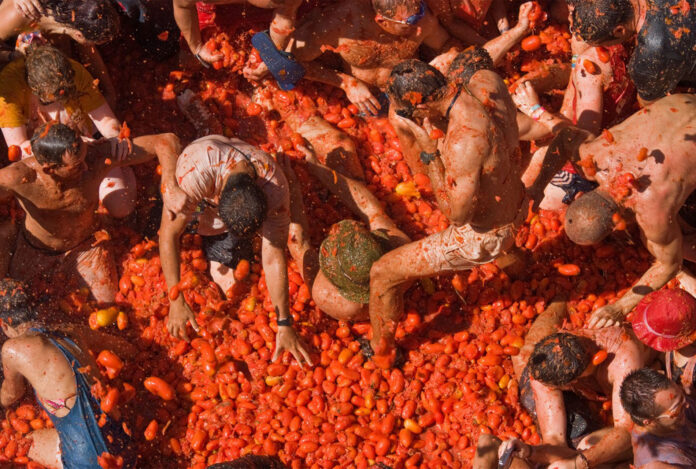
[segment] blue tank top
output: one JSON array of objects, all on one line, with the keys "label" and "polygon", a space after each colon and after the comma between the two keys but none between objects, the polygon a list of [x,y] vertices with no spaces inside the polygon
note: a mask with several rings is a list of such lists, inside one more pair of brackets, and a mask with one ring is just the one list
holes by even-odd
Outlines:
[{"label": "blue tank top", "polygon": [[[41,333],[56,347],[57,347],[69,362],[76,380],[76,397],[74,405],[65,417],[57,417],[46,410],[58,433],[60,439],[61,459],[65,469],[92,469],[100,467],[97,458],[105,452],[124,458],[124,468],[134,467],[135,454],[127,450],[126,446],[130,440],[119,423],[107,416],[106,423],[103,427],[99,427],[98,419],[103,412],[94,396],[84,375],[79,371],[81,365],[75,356],[55,338],[59,338],[79,349],[76,343],[69,338],[54,331],[50,331],[42,328],[33,328],[29,330]],[[113,439],[109,444],[106,440],[107,434]],[[39,399],[39,404],[43,406]]]}]

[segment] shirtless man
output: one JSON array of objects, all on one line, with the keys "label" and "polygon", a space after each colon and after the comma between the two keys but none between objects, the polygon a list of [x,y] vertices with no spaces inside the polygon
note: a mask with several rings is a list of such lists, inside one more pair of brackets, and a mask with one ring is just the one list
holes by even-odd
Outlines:
[{"label": "shirtless man", "polygon": [[[517,229],[526,218],[529,198],[521,181],[522,160],[518,142],[517,112],[503,80],[493,70],[492,61],[484,49],[473,51],[470,62],[456,62],[461,86],[447,81],[437,70],[420,61],[413,60],[400,63],[391,74],[389,92],[396,119],[410,131],[421,149],[421,160],[427,171],[441,211],[449,218],[451,225],[448,229],[391,251],[373,265],[371,273],[370,315],[373,334],[371,344],[380,366],[389,367],[396,355],[394,336],[403,308],[402,288],[409,280],[437,275],[441,273],[468,269],[494,260],[512,247]],[[531,195],[542,193],[548,179],[532,186]],[[445,137],[432,140],[438,128]]]},{"label": "shirtless man", "polygon": [[77,274],[88,288],[96,301],[103,304],[112,303],[118,290],[115,266],[108,249],[93,238],[98,227],[99,185],[107,172],[116,167],[137,164],[148,161],[156,155],[162,160],[164,187],[171,187],[172,198],[178,190],[173,175],[173,168],[167,166],[167,153],[176,156],[179,144],[177,137],[171,134],[137,137],[131,143],[125,139],[119,143],[114,140],[104,143],[85,143],[76,132],[65,125],[50,122],[38,128],[31,140],[33,156],[0,169],[0,196],[4,201],[16,196],[26,215],[10,267],[10,276],[24,281],[38,275],[48,275],[57,270],[70,274]]},{"label": "shirtless man", "polygon": [[[328,84],[342,89],[349,100],[367,115],[377,115],[382,106],[372,92],[385,89],[391,69],[401,61],[414,57],[421,45],[425,45],[437,53],[459,45],[439,23],[436,18],[427,8],[424,0],[344,0],[336,4],[310,13],[298,28],[287,50],[308,69],[305,78]],[[327,50],[339,54],[343,65],[343,71],[326,68],[314,61]]]},{"label": "shirtless man", "polygon": [[[621,219],[637,222],[645,246],[655,258],[653,265],[621,299],[594,311],[589,323],[590,327],[605,327],[620,323],[644,295],[662,287],[679,272],[683,258],[696,260],[696,249],[688,227],[682,225],[678,213],[687,198],[696,188],[696,176],[692,170],[694,159],[694,139],[696,124],[696,97],[684,93],[663,98],[635,114],[597,138],[588,137],[586,132],[575,129],[565,129],[558,136],[560,158],[554,158],[555,163],[544,163],[540,178],[546,173],[557,170],[562,159],[569,158],[583,171],[585,177],[598,183],[598,188],[583,195],[570,205],[565,215],[565,231],[569,238],[577,244],[590,245],[598,243],[613,231],[617,222],[622,229],[625,224]],[[683,231],[688,235],[685,241]]]},{"label": "shirtless man", "polygon": [[[234,270],[241,259],[253,260],[252,240],[260,230],[262,239],[262,261],[270,297],[277,315],[278,331],[273,361],[285,350],[290,351],[300,364],[305,361],[312,366],[309,356],[292,326],[293,320],[289,310],[287,266],[285,252],[288,240],[289,212],[289,200],[288,183],[282,170],[270,155],[243,141],[212,134],[197,140],[186,147],[178,158],[174,154],[168,164],[175,166],[176,181],[189,202],[175,213],[173,219],[163,213],[160,231],[160,257],[165,280],[170,291],[180,283],[180,238],[189,223],[197,224],[197,232],[203,236],[203,248],[210,264],[210,275],[226,294],[235,283]],[[187,322],[197,331],[198,327],[194,315],[181,294],[170,305],[167,328],[173,336],[188,340]]]},{"label": "shirtless man", "polygon": [[[568,446],[567,419],[563,391],[571,390],[588,400],[602,400],[602,396],[607,396],[612,403],[613,427],[602,429],[572,443],[576,450],[556,461],[549,467],[560,468],[589,468],[608,463],[615,463],[628,459],[631,445],[629,431],[632,425],[630,417],[621,404],[620,391],[624,377],[633,371],[641,368],[653,360],[654,352],[638,341],[632,332],[619,325],[599,331],[591,330],[578,330],[571,332],[558,332],[545,337],[535,345],[523,374],[528,373],[535,404],[537,420],[544,445],[549,445],[561,448]],[[591,363],[596,353],[602,350],[607,351],[608,357],[596,366]],[[527,459],[534,460],[535,450],[526,446]],[[536,454],[546,456],[543,451]]]},{"label": "shirtless man", "polygon": [[[207,0],[201,3],[213,5],[230,4],[243,4],[247,3],[259,8],[274,9],[274,17],[270,26],[269,35],[277,47],[282,50],[286,46],[288,38],[294,30],[296,11],[303,0]],[[179,28],[191,51],[201,63],[207,66],[216,61],[221,60],[225,57],[220,53],[214,53],[205,48],[201,36],[196,5],[197,0],[173,0],[174,17]]]},{"label": "shirtless man", "polygon": [[[4,378],[0,392],[0,404],[6,409],[26,395],[27,383],[31,386],[39,403],[54,424],[54,428],[37,430],[28,435],[33,441],[28,454],[31,459],[49,467],[57,468],[84,467],[100,467],[99,460],[106,451],[115,459],[123,459],[123,468],[135,467],[135,451],[129,447],[130,438],[125,433],[115,414],[104,416],[99,403],[91,392],[91,386],[98,380],[103,379],[94,357],[103,350],[109,350],[122,359],[134,358],[138,350],[124,340],[80,326],[68,325],[48,328],[40,322],[32,301],[19,281],[5,279],[0,281],[0,317],[3,331],[8,338],[2,346],[2,362]],[[105,424],[98,423],[105,417]]]},{"label": "shirtless man", "polygon": [[629,73],[638,90],[639,97],[645,102],[654,101],[673,91],[682,80],[692,81],[696,62],[696,10],[690,2],[676,4],[666,0],[594,0],[575,2],[572,14],[572,22],[573,32],[590,45],[599,46],[609,46],[622,43],[637,37],[636,46],[628,66]]}]

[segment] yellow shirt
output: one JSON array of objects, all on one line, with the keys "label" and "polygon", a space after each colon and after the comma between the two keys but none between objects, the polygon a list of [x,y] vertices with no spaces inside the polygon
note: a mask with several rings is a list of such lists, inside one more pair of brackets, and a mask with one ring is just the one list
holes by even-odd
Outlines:
[{"label": "yellow shirt", "polygon": [[[28,124],[31,118],[31,101],[32,93],[26,80],[25,58],[20,58],[6,65],[0,72],[0,128],[16,128]],[[83,112],[88,113],[96,109],[105,103],[105,99],[94,84],[94,80],[84,66],[70,58],[70,62],[75,73],[75,82],[77,90],[80,96],[77,101]],[[66,107],[66,111],[70,114],[71,110]]]}]

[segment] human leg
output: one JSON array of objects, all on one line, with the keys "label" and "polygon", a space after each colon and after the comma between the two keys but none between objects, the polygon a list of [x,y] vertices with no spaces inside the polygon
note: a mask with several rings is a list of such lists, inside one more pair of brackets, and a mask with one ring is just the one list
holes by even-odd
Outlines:
[{"label": "human leg", "polygon": [[114,218],[124,218],[135,210],[137,182],[132,168],[126,167],[121,168],[115,168],[110,171],[101,183],[99,187],[99,196],[100,200],[109,213]]},{"label": "human leg", "polygon": [[63,469],[60,450],[60,440],[57,431],[53,428],[49,429],[45,429],[37,430],[29,434],[28,438],[32,440],[32,443],[28,453],[30,459],[47,467],[59,469]]}]

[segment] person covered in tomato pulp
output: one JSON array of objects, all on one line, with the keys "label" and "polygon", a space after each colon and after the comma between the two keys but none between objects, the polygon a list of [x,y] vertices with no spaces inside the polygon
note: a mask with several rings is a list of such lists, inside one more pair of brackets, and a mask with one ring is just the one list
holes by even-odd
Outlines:
[{"label": "person covered in tomato pulp", "polygon": [[84,469],[107,467],[134,468],[137,456],[134,448],[130,447],[130,438],[125,432],[121,423],[114,416],[118,413],[111,410],[105,413],[90,387],[103,377],[93,355],[106,350],[124,360],[134,358],[138,351],[125,340],[78,325],[60,325],[46,326],[41,321],[33,300],[22,283],[9,279],[0,280],[0,318],[3,332],[7,337],[2,347],[2,364],[4,375],[0,392],[0,404],[5,408],[12,406],[27,394],[27,383],[33,389],[37,401],[53,422],[54,428],[37,429],[28,435],[32,442],[28,455],[33,460],[51,468]]},{"label": "person covered in tomato pulp", "polygon": [[[179,240],[189,224],[203,237],[203,247],[210,265],[210,276],[227,295],[235,283],[235,269],[241,261],[254,261],[253,239],[261,232],[261,259],[266,276],[269,294],[275,308],[279,325],[274,358],[278,358],[283,350],[290,351],[300,363],[311,362],[304,345],[292,326],[293,321],[289,311],[287,262],[285,256],[290,220],[288,182],[283,172],[272,156],[239,139],[231,139],[218,135],[211,135],[196,140],[186,147],[178,158],[174,154],[170,164],[176,168],[175,175],[179,190],[186,196],[187,204],[170,218],[167,207],[162,217],[160,232],[160,253],[163,272],[170,292],[169,332],[176,337],[188,340],[187,325],[189,321],[194,330],[198,329],[195,316],[178,290],[185,286],[186,278],[181,278],[179,267]],[[165,200],[170,194],[164,193]]]}]

